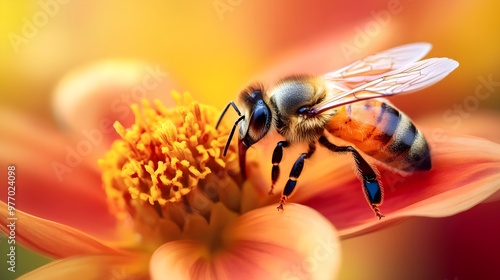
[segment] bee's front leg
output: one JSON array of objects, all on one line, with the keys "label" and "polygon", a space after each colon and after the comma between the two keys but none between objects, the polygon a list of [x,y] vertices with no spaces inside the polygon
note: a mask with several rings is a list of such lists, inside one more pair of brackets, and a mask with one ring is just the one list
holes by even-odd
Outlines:
[{"label": "bee's front leg", "polygon": [[304,164],[304,160],[311,157],[314,152],[315,152],[316,148],[315,143],[309,143],[309,149],[307,153],[302,153],[296,161],[293,166],[290,172],[289,178],[283,190],[281,200],[279,206],[276,208],[283,210],[283,206],[286,201],[290,195],[294,192],[297,181],[302,171]]},{"label": "bee's front leg", "polygon": [[273,164],[271,173],[272,183],[270,190],[268,194],[271,195],[273,194],[273,190],[276,183],[279,177],[280,173],[280,169],[279,164],[281,163],[283,155],[283,148],[285,148],[289,146],[289,142],[285,141],[279,141],[273,152],[272,159],[272,164]]}]

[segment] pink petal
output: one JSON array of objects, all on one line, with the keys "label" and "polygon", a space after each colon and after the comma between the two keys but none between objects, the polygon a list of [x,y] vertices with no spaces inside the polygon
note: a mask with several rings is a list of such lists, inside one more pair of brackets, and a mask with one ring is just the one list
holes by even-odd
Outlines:
[{"label": "pink petal", "polygon": [[286,279],[295,277],[299,279],[332,279],[337,272],[339,267],[340,256],[339,245],[335,230],[328,221],[312,209],[299,205],[289,204],[285,211],[277,212],[274,206],[265,207],[246,213],[222,232],[224,248],[212,253],[207,246],[192,240],[186,240],[170,242],[163,245],[152,256],[150,266],[151,275],[153,279]]},{"label": "pink petal", "polygon": [[[79,149],[78,143],[71,142],[63,137],[50,125],[41,121],[17,113],[12,111],[2,110],[0,114],[0,130],[10,137],[0,139],[0,152],[2,156],[0,160],[2,166],[14,165],[16,169],[15,183],[16,189],[15,197],[16,208],[40,217],[72,226],[102,236],[109,235],[116,219],[108,213],[104,193],[101,188],[101,182],[99,174],[94,165],[88,161],[87,155],[78,153]],[[7,188],[0,196],[2,201],[7,201]]]},{"label": "pink petal", "polygon": [[0,201],[0,230],[8,236],[15,235],[15,240],[24,246],[47,256],[54,258],[60,258],[72,256],[92,254],[111,254],[116,255],[120,254],[118,251],[103,244],[93,237],[75,229],[62,224],[36,217],[25,213],[19,210],[8,210],[8,205]]},{"label": "pink petal", "polygon": [[342,236],[350,235],[378,227],[408,216],[424,216],[437,217],[448,216],[468,209],[484,200],[499,190],[500,186],[500,145],[483,139],[445,135],[429,138],[433,159],[433,167],[431,171],[425,172],[416,172],[405,177],[379,167],[381,177],[384,188],[384,201],[379,210],[386,216],[379,222],[365,201],[361,188],[361,184],[353,175],[351,180],[339,186],[335,181],[321,194],[301,199],[300,203],[312,207],[332,221]]},{"label": "pink petal", "polygon": [[137,257],[123,256],[97,255],[81,256],[68,258],[54,261],[24,275],[19,278],[25,280],[32,279],[36,280],[43,279],[57,280],[76,279],[132,279],[136,280],[145,279],[149,279],[147,269],[141,268],[140,261]]},{"label": "pink petal", "polygon": [[110,60],[93,64],[78,70],[66,76],[57,87],[53,102],[56,118],[67,128],[77,136],[79,140],[84,139],[89,135],[94,135],[95,147],[101,154],[112,141],[118,137],[111,125],[116,121],[120,121],[126,128],[133,124],[134,117],[129,104],[138,103],[144,98],[151,100],[159,99],[166,103],[173,103],[169,92],[176,87],[169,78],[167,72],[158,65],[151,65],[140,61]]}]

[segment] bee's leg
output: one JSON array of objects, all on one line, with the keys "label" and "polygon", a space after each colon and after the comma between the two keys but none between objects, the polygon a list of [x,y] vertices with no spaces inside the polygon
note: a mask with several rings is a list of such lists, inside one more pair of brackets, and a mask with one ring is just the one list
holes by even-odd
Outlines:
[{"label": "bee's leg", "polygon": [[325,136],[321,136],[319,139],[319,143],[324,146],[328,149],[334,152],[351,152],[353,156],[358,170],[362,178],[364,190],[366,196],[373,210],[379,219],[385,216],[380,213],[378,206],[382,201],[382,190],[379,183],[377,179],[377,175],[373,169],[363,158],[356,149],[351,146],[337,146],[329,142]]},{"label": "bee's leg", "polygon": [[290,172],[289,178],[283,190],[281,200],[279,206],[276,208],[283,210],[283,204],[287,201],[288,197],[292,194],[295,188],[298,179],[302,171],[304,164],[304,160],[311,157],[314,152],[315,152],[316,148],[315,143],[309,143],[309,149],[307,153],[302,153],[299,157],[295,162]]},{"label": "bee's leg", "polygon": [[289,143],[286,141],[279,141],[273,152],[272,159],[272,165],[273,163],[271,176],[272,178],[272,184],[269,193],[269,195],[273,194],[273,190],[276,182],[278,179],[280,174],[280,170],[279,165],[282,160],[283,152],[283,148],[289,147]]}]

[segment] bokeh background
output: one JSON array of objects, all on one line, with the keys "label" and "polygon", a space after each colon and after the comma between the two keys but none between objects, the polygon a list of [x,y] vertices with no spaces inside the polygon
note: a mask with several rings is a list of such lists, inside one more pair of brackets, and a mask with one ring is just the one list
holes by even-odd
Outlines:
[{"label": "bokeh background", "polygon": [[[318,74],[338,68],[374,52],[402,44],[420,41],[430,42],[434,46],[429,56],[448,56],[460,62],[460,67],[443,81],[416,94],[392,98],[395,104],[423,126],[432,125],[453,133],[466,133],[500,142],[499,116],[500,100],[500,2],[493,0],[433,0],[319,1],[278,0],[268,1],[236,0],[214,0],[122,1],[41,0],[37,1],[2,1],[0,11],[0,110],[15,112],[56,124],[53,100],[54,91],[61,79],[73,70],[104,60],[121,59],[148,62],[169,75],[165,95],[172,89],[191,92],[199,100],[221,107],[249,82],[259,78],[269,82],[283,74],[300,72]],[[500,279],[500,202],[491,201],[451,217],[438,219],[412,218],[384,230],[343,241],[343,261],[339,279]],[[18,261],[19,274],[33,269],[50,260],[20,249]],[[1,278],[13,277],[5,269],[5,239],[0,239]],[[479,89],[487,98],[479,99],[476,92],[486,79],[494,82]]]}]

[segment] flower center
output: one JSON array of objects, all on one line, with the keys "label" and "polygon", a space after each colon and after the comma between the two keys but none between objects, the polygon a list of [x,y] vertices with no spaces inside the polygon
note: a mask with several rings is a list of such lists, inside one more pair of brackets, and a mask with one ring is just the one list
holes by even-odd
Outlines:
[{"label": "flower center", "polygon": [[239,171],[235,149],[231,147],[226,156],[222,157],[222,152],[230,129],[223,125],[216,130],[214,126],[219,113],[214,107],[204,105],[193,101],[190,95],[174,93],[177,104],[176,108],[166,108],[157,100],[152,105],[147,101],[143,100],[140,106],[135,104],[131,108],[135,116],[135,123],[127,130],[118,121],[113,125],[121,139],[115,141],[111,149],[99,163],[102,169],[103,184],[111,209],[120,219],[132,221],[134,231],[140,235],[141,241],[156,246],[165,242],[182,238],[210,239],[209,242],[214,243],[212,232],[241,213],[241,188],[243,184]]}]

